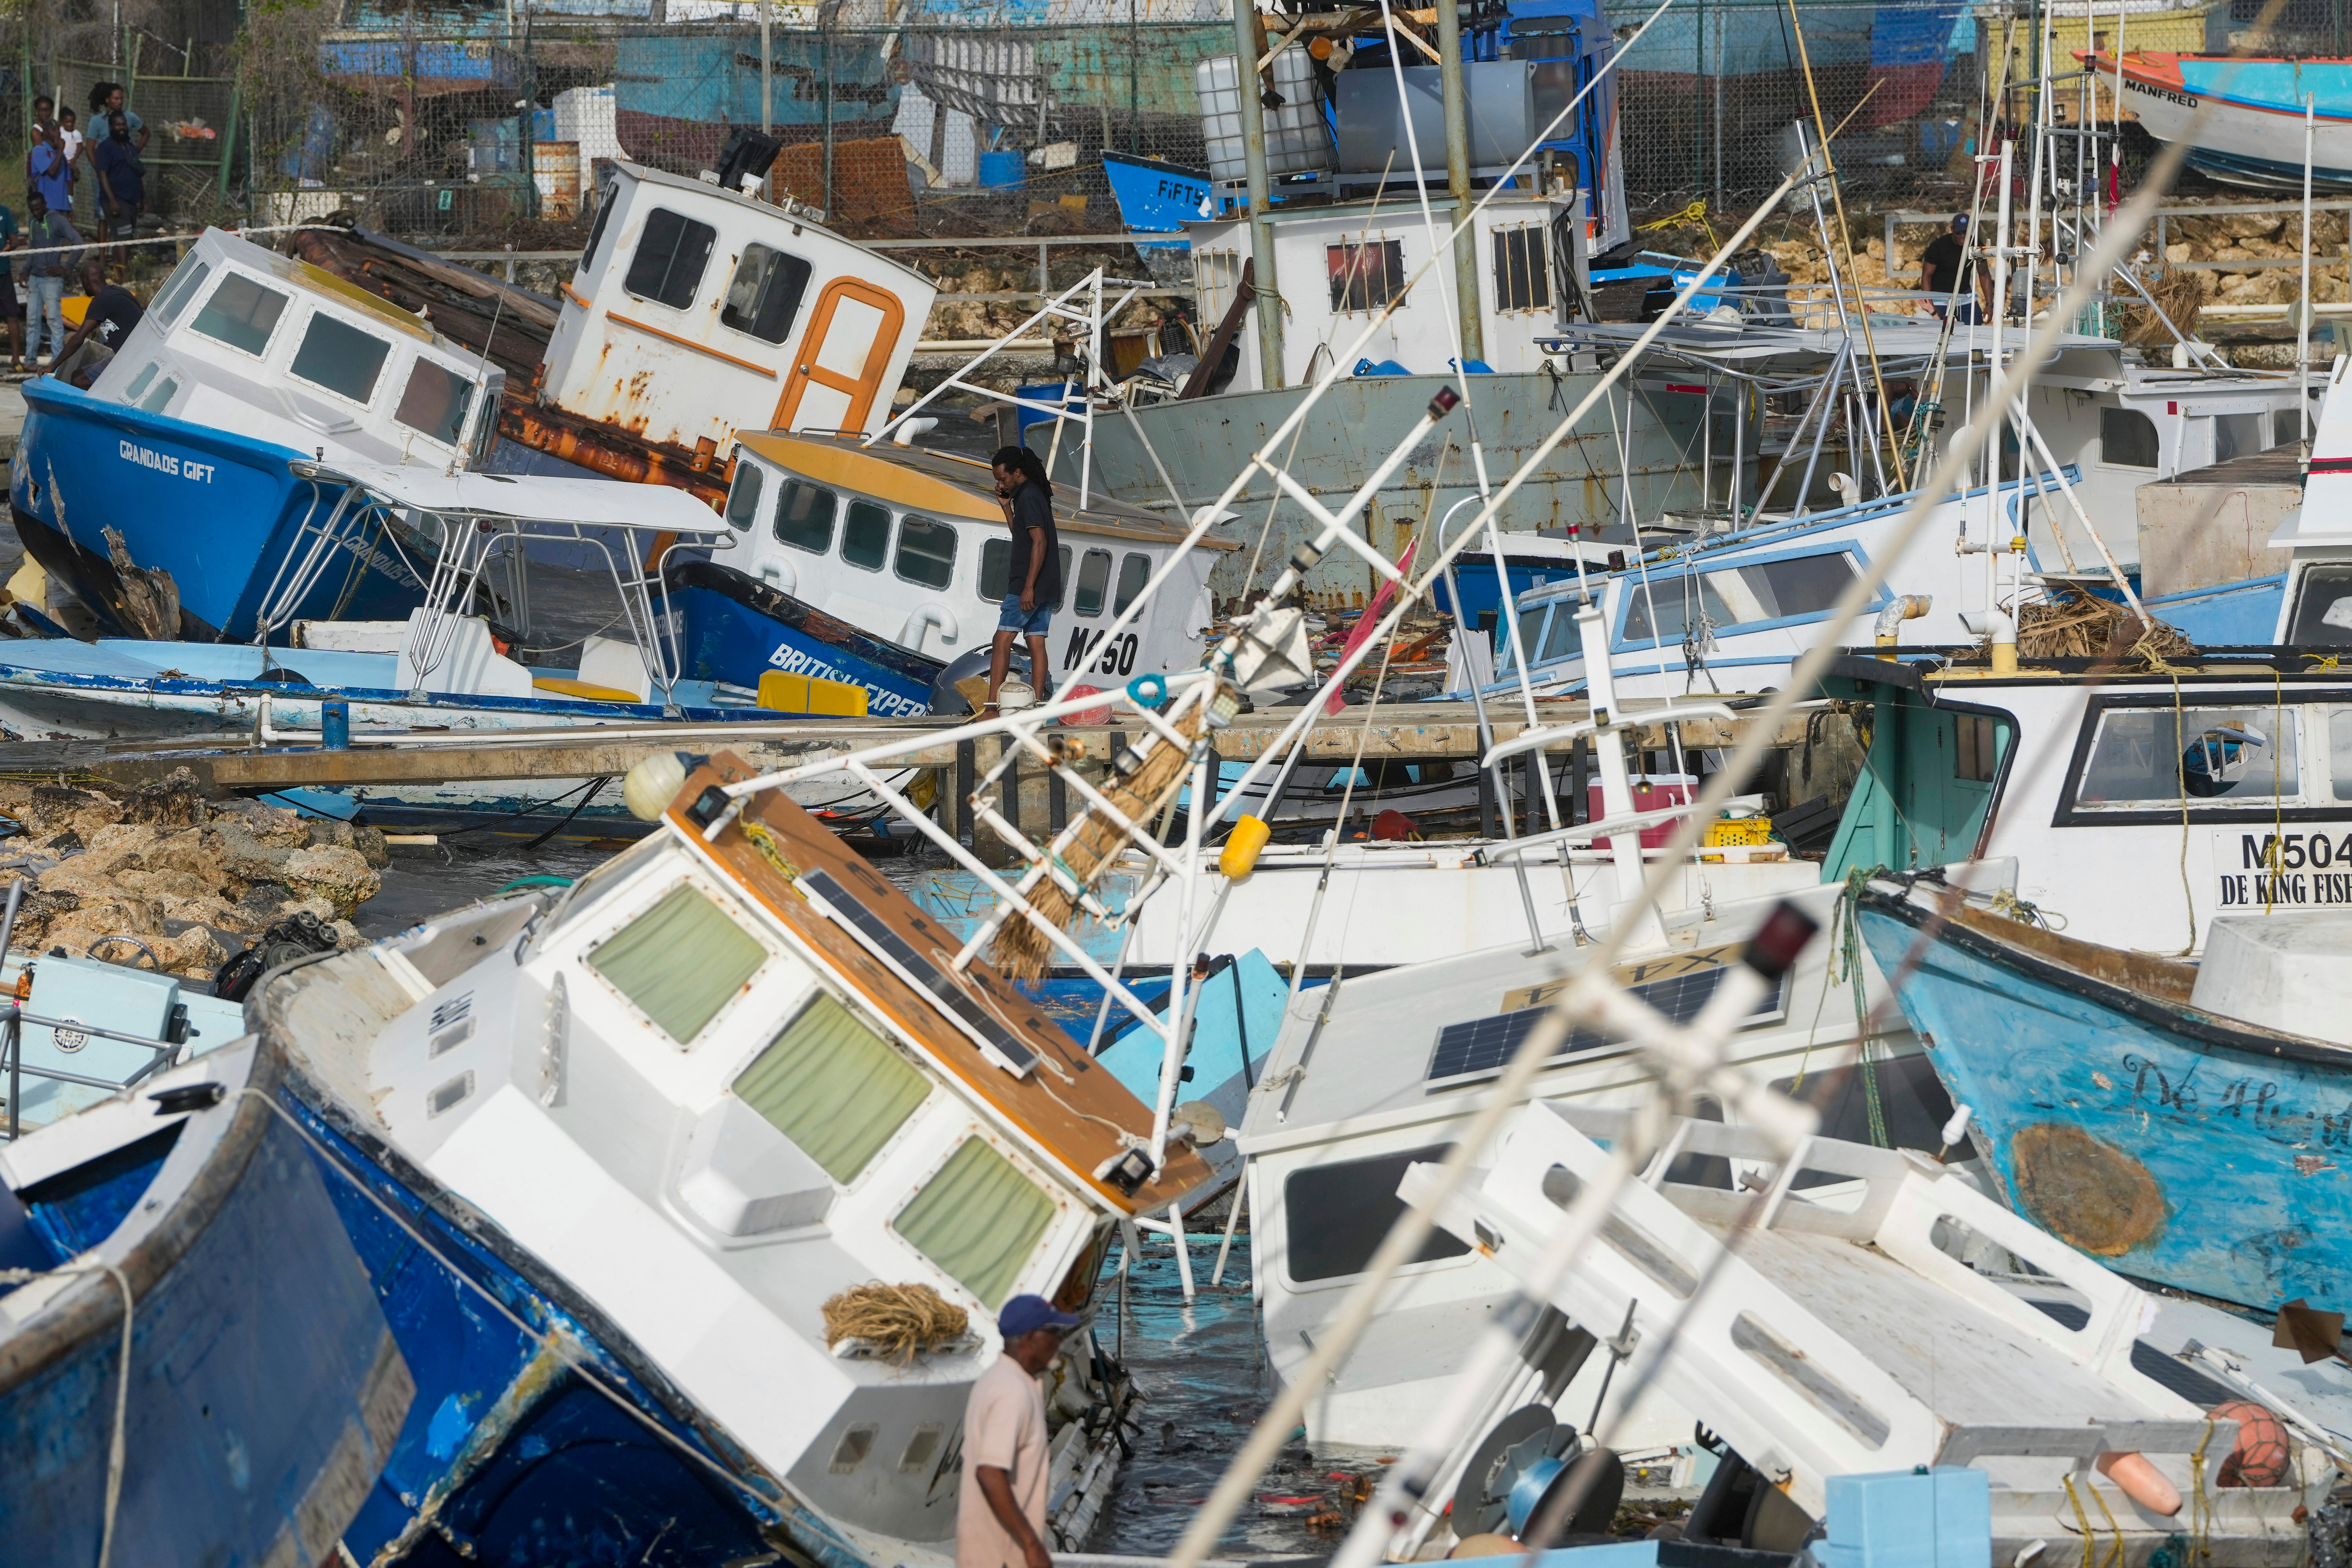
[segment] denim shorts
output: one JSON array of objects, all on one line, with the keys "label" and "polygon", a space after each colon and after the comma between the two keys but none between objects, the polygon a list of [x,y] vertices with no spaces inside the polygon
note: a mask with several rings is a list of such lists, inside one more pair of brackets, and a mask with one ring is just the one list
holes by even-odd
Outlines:
[{"label": "denim shorts", "polygon": [[1022,609],[1020,592],[1007,594],[1001,605],[997,630],[1016,632],[1035,637],[1045,637],[1049,630],[1053,605],[1041,598],[1033,613]]}]

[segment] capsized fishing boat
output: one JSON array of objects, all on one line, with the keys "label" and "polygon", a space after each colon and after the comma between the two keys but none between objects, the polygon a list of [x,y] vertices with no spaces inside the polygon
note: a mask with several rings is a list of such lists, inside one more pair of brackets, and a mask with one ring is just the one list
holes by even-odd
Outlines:
[{"label": "capsized fishing boat", "polygon": [[[661,829],[561,895],[501,899],[436,920],[373,948],[279,972],[248,1004],[261,1037],[289,1053],[289,1085],[395,1319],[420,1394],[387,1470],[342,1542],[358,1562],[390,1561],[436,1536],[479,1563],[516,1565],[607,1552],[653,1563],[708,1563],[781,1550],[824,1565],[946,1563],[952,1556],[960,1421],[971,1382],[997,1355],[994,1309],[1019,1291],[1087,1309],[1109,1242],[1139,1210],[1181,1201],[1209,1177],[1180,1122],[1165,1128],[983,961],[970,961],[886,880],[771,788],[730,795],[750,772],[726,755],[688,775],[652,764],[631,794],[652,793]],[[1129,1384],[1082,1330],[1047,1392],[1055,1431],[1051,1521],[1065,1550],[1083,1540],[1115,1473]],[[833,1322],[826,1304],[875,1279],[929,1307],[891,1343],[861,1314]]]},{"label": "capsized fishing boat", "polygon": [[[2352,1258],[2341,1244],[2352,1215],[2352,1193],[2340,1173],[2348,1132],[2342,1110],[2352,1078],[2352,1038],[2339,1005],[2352,915],[2332,910],[2258,907],[2210,923],[2201,963],[2084,941],[1987,908],[1965,896],[1969,867],[1874,880],[1861,905],[1862,931],[1881,967],[1911,967],[1898,999],[1953,1099],[1972,1108],[1970,1135],[2005,1198],[2064,1240],[2126,1273],[2264,1311],[2304,1299],[2327,1307],[2352,1298]],[[2279,878],[2321,881],[2352,902],[2345,876],[2294,870]]]},{"label": "capsized fishing boat", "polygon": [[[1547,1247],[1573,1200],[1611,1178],[1612,1151],[1642,1135],[1633,1114],[1538,1103],[1515,1112],[1487,1169],[1450,1198],[1438,1197],[1434,1155],[1402,1173],[1405,1200],[1428,1208],[1455,1247],[1477,1249],[1547,1309],[1525,1314],[1527,1356],[1506,1364],[1491,1409],[1528,1401],[1455,1448],[1441,1476],[1459,1477],[1404,1521],[1400,1556],[1474,1528],[1523,1534],[1546,1512],[1572,1531],[1607,1531],[1624,1481],[1609,1421],[1559,1395],[1562,1370],[1601,1363],[1697,1424],[1717,1458],[1679,1537],[1693,1543],[1866,1562],[1906,1508],[1934,1517],[1939,1543],[1974,1524],[2003,1563],[2069,1542],[2142,1563],[2192,1531],[2219,1559],[2281,1567],[2307,1561],[2304,1475],[2333,1476],[2347,1447],[2317,1424],[2245,1402],[2244,1359],[2182,1340],[2182,1327],[2222,1321],[2224,1352],[2263,1332],[2209,1310],[2167,1321],[2162,1302],[2000,1205],[1928,1153],[1804,1136],[1792,1148],[1751,1128],[1671,1118],[1635,1180],[1622,1182],[1573,1268],[1551,1268]],[[1911,1490],[1867,1530],[1843,1529],[1835,1511],[1862,1478]],[[1692,1181],[1693,1165],[1725,1173],[1722,1182]]]},{"label": "capsized fishing boat", "polygon": [[2330,191],[2352,186],[2352,59],[2288,58],[2127,51],[2119,59],[2105,52],[2076,52],[2076,58],[2101,76],[2122,80],[2124,105],[2159,142],[2179,142],[2190,132],[2193,117],[2204,113],[2187,154],[2187,163],[2216,180],[2236,184],[2299,190],[2303,183],[2305,100],[2312,100],[2311,177],[2315,185]]},{"label": "capsized fishing boat", "polygon": [[[285,1072],[282,1055],[243,1036],[236,1007],[182,992],[172,977],[54,954],[31,961],[29,1000],[9,1005],[7,1093],[25,1097],[0,1168],[0,1504],[10,1521],[12,1563],[324,1562],[386,1461],[415,1395],[408,1366],[302,1136],[272,1104]],[[53,1121],[50,1089],[84,1089],[96,1103]]]},{"label": "capsized fishing boat", "polygon": [[429,322],[321,269],[218,230],[204,232],[86,392],[51,375],[26,383],[26,421],[9,469],[12,520],[29,553],[121,635],[155,640],[247,641],[299,618],[396,618],[423,603],[435,556],[394,518],[334,516],[339,492],[309,482],[301,463],[453,473],[478,462],[493,438],[504,376],[487,361],[439,337]]},{"label": "capsized fishing boat", "polygon": [[[752,687],[771,669],[860,687],[877,716],[970,710],[955,682],[984,672],[1000,605],[1010,591],[1011,535],[986,463],[914,447],[868,446],[850,437],[779,432],[740,437],[724,510],[738,546],[726,561],[676,557],[664,573],[672,612],[679,622],[685,671],[694,679]],[[1140,615],[1112,634],[1117,623],[1182,543],[1185,530],[1164,518],[1066,483],[1055,490],[1062,586],[1051,633],[1052,680],[1075,673],[1099,688],[1196,666],[1213,615],[1206,580],[1216,558],[1240,549],[1236,542],[1208,539],[1183,554]]]}]

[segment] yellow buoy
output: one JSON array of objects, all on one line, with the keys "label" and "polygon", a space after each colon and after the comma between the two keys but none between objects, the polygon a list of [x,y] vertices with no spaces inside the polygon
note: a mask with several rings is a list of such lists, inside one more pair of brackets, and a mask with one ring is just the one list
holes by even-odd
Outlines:
[{"label": "yellow buoy", "polygon": [[1219,869],[1230,879],[1237,880],[1248,876],[1255,865],[1259,853],[1270,838],[1270,826],[1255,816],[1243,815],[1236,823],[1219,858]]}]

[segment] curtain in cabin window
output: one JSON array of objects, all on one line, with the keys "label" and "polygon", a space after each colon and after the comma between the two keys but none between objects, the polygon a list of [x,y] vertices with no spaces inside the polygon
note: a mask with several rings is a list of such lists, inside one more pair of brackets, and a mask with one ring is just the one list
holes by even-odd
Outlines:
[{"label": "curtain in cabin window", "polygon": [[818,995],[734,1083],[734,1092],[844,1186],[853,1182],[929,1094],[929,1083],[923,1074],[830,996]]},{"label": "curtain in cabin window", "polygon": [[1053,1201],[1003,1155],[981,1139],[969,1139],[891,1223],[899,1235],[992,1310],[1003,1303],[1053,1217]]},{"label": "curtain in cabin window", "polygon": [[763,946],[708,897],[689,884],[682,884],[587,955],[586,963],[679,1045],[688,1045],[759,968],[766,956]]}]

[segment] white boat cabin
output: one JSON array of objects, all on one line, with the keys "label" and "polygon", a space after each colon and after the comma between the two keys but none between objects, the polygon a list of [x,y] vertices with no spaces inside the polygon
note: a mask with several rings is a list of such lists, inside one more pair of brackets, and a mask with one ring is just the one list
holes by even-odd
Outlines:
[{"label": "white boat cabin", "polygon": [[[723,563],[862,630],[930,657],[947,659],[989,646],[1010,581],[1011,539],[988,467],[978,460],[919,449],[868,449],[849,437],[770,434],[741,437],[724,513],[744,542]],[[1202,657],[1202,633],[1214,619],[1206,580],[1215,557],[1238,545],[1211,537],[1200,542],[1115,644],[1104,637],[1182,539],[1185,531],[1151,513],[1102,498],[1085,510],[1074,507],[1075,489],[1065,484],[1055,492],[1063,589],[1050,637],[1057,674],[1086,667],[1103,687],[1138,676],[1193,668]]]},{"label": "white boat cabin", "polygon": [[494,438],[504,374],[478,354],[439,336],[426,321],[309,262],[279,255],[232,234],[211,228],[199,237],[90,386],[94,396],[337,462],[453,468],[478,461]]},{"label": "white boat cabin", "polygon": [[705,183],[620,161],[562,307],[541,371],[540,397],[573,416],[634,431],[647,443],[721,454],[739,428],[873,431],[883,423],[938,290],[923,275],[840,237],[791,210]]},{"label": "white boat cabin", "polygon": [[[1282,385],[1300,386],[1323,372],[1336,354],[1347,357],[1344,374],[1362,360],[1418,374],[1449,374],[1453,338],[1452,255],[1409,289],[1408,283],[1431,258],[1430,235],[1417,201],[1391,199],[1297,209],[1276,207],[1270,215],[1277,286],[1284,301]],[[1555,334],[1567,303],[1559,275],[1575,265],[1574,230],[1584,222],[1580,192],[1555,197],[1507,193],[1495,197],[1475,221],[1485,364],[1496,373],[1538,372],[1547,357],[1540,341]],[[1229,308],[1253,247],[1246,217],[1188,223],[1203,325],[1212,331]],[[1260,390],[1271,384],[1258,363],[1255,305],[1240,335],[1244,347],[1230,391]],[[1402,303],[1362,347],[1349,350],[1369,320],[1400,296]],[[1430,213],[1446,229],[1454,222],[1454,202],[1433,197]],[[1256,279],[1262,301],[1270,285]]]}]

